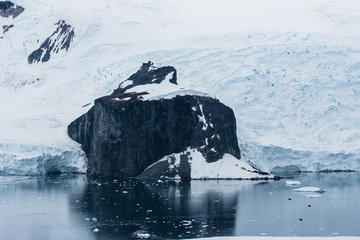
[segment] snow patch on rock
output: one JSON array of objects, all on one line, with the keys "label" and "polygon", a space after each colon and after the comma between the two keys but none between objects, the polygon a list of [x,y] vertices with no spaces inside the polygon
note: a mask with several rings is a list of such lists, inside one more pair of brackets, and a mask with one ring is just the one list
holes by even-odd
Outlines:
[{"label": "snow patch on rock", "polygon": [[[153,171],[161,166],[166,162],[168,169],[162,172],[167,174],[170,172],[174,177],[159,176],[160,178],[164,177],[168,179],[182,179],[185,174],[185,178],[197,179],[252,179],[273,179],[274,175],[267,174],[259,171],[251,166],[243,160],[240,160],[229,154],[225,154],[222,158],[215,162],[207,162],[205,158],[199,150],[191,148],[187,148],[187,150],[179,153],[175,153],[164,157],[158,161],[149,166],[142,174]],[[186,165],[189,164],[190,174],[187,176]]]},{"label": "snow patch on rock", "polygon": [[196,151],[190,151],[192,159],[190,160],[191,170],[191,179],[212,179],[210,178],[218,179],[223,179],[227,178],[236,179],[251,179],[268,177],[269,178],[273,178],[273,175],[265,176],[258,173],[257,170],[244,161],[240,159],[240,160],[229,154],[224,154],[223,158],[222,158],[215,162],[209,163],[206,160],[199,151],[195,150]]}]

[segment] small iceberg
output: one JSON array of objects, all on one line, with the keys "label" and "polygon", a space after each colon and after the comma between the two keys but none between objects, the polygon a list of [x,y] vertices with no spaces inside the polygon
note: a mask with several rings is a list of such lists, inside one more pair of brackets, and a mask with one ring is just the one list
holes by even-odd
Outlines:
[{"label": "small iceberg", "polygon": [[286,185],[301,185],[301,182],[299,181],[286,181]]},{"label": "small iceberg", "polygon": [[145,239],[150,237],[151,235],[148,233],[138,233],[135,235],[139,238],[140,238],[144,239],[145,237]]},{"label": "small iceberg", "polygon": [[314,192],[321,193],[325,192],[325,190],[321,188],[315,187],[303,187],[301,188],[293,189],[293,191],[302,192]]},{"label": "small iceberg", "polygon": [[311,198],[318,198],[322,196],[319,194],[308,194],[310,195],[306,195],[306,197]]}]

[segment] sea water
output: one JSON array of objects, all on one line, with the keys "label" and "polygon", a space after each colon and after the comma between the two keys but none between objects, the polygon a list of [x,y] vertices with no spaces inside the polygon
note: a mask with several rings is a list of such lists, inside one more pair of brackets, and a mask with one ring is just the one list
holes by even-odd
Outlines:
[{"label": "sea water", "polygon": [[[175,239],[222,236],[360,236],[360,209],[358,205],[360,197],[360,173],[347,172],[345,173],[303,173],[277,181],[200,180],[186,181],[139,181],[131,179],[106,178],[91,178],[84,175],[57,175],[33,177],[0,176],[0,239],[35,239],[39,240],[62,239]],[[326,192],[299,192],[292,190],[302,187],[318,187]],[[298,185],[285,184],[290,181],[298,181]]]}]

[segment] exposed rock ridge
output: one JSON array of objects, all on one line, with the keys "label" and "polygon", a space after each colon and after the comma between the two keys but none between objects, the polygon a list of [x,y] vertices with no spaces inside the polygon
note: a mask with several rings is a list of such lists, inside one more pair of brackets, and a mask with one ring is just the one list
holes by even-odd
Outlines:
[{"label": "exposed rock ridge", "polygon": [[10,29],[14,27],[14,25],[12,24],[10,25],[4,25],[2,26],[3,30],[3,34],[4,34],[10,30]]},{"label": "exposed rock ridge", "polygon": [[[12,17],[13,19],[19,16],[24,10],[24,8],[20,6],[18,6],[13,3],[9,1],[0,1],[0,17],[2,17],[7,18]],[[0,33],[0,39],[3,39],[5,34],[6,33],[12,28],[15,26],[12,24],[8,25],[2,25],[2,33]]]},{"label": "exposed rock ridge", "polygon": [[2,28],[3,29],[2,36],[0,36],[0,39],[2,39],[4,34],[8,32],[10,29],[14,27],[14,25],[12,24],[10,25],[3,25]]},{"label": "exposed rock ridge", "polygon": [[13,19],[17,17],[25,10],[23,7],[16,5],[10,1],[0,1],[0,16],[3,17],[7,18],[12,17]]},{"label": "exposed rock ridge", "polygon": [[29,64],[40,62],[45,62],[49,61],[52,53],[57,53],[62,50],[68,51],[70,45],[73,40],[74,36],[75,36],[74,29],[71,25],[66,24],[65,20],[61,20],[55,24],[57,28],[52,35],[45,40],[38,49],[34,51],[29,55],[28,60]]},{"label": "exposed rock ridge", "polygon": [[177,85],[177,72],[175,68],[171,66],[168,66],[159,68],[155,67],[153,63],[149,61],[148,63],[144,63],[138,71],[130,76],[128,79],[124,81],[119,85],[118,89],[114,90],[113,94],[123,93],[130,89],[140,85],[153,84],[159,84],[165,81],[169,81],[169,82]]}]

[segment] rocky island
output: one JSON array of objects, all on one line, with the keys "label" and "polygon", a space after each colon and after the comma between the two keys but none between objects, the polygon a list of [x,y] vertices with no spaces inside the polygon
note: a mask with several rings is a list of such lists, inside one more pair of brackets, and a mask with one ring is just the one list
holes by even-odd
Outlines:
[{"label": "rocky island", "polygon": [[108,175],[124,177],[151,178],[214,179],[224,178],[241,179],[264,179],[273,178],[272,175],[259,171],[240,159],[240,151],[236,134],[236,122],[233,110],[218,100],[203,93],[182,88],[178,85],[177,72],[175,68],[170,66],[158,68],[149,62],[143,64],[139,70],[124,81],[119,86],[112,94],[96,99],[94,105],[88,112],[77,119],[68,126],[68,133],[70,137],[81,145],[88,159],[88,173],[95,175]]}]

